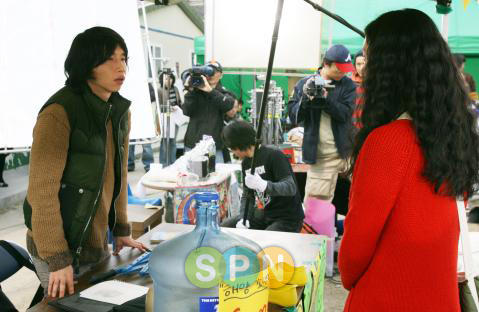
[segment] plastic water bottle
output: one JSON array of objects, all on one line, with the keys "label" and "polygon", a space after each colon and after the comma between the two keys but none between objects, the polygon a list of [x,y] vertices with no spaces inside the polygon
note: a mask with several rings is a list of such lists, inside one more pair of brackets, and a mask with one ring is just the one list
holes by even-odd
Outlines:
[{"label": "plastic water bottle", "polygon": [[222,254],[233,247],[246,247],[257,254],[261,249],[259,245],[249,239],[236,235],[223,232],[219,227],[218,206],[219,195],[215,192],[202,192],[193,194],[192,198],[196,200],[196,226],[194,230],[162,243],[153,250],[149,261],[150,274],[154,282],[154,312],[168,311],[188,312],[199,311],[199,305],[200,297],[218,297],[218,285],[210,288],[201,288],[194,285],[187,277],[185,271],[186,259],[191,252],[200,247],[212,247]]},{"label": "plastic water bottle", "polygon": [[208,169],[209,173],[211,173],[215,172],[216,160],[216,146],[214,141],[212,137],[210,137],[210,143],[208,146]]}]

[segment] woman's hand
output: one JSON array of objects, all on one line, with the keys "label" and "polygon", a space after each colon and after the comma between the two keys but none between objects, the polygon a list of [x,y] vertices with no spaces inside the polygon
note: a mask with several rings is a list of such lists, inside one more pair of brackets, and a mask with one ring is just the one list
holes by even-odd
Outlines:
[{"label": "woman's hand", "polygon": [[113,255],[118,255],[119,251],[124,247],[130,247],[139,249],[142,252],[148,251],[148,249],[145,245],[134,240],[131,237],[127,236],[122,236],[118,237],[114,237],[115,243],[115,247],[113,253]]},{"label": "woman's hand", "polygon": [[58,297],[61,298],[65,296],[65,291],[67,291],[69,295],[72,295],[74,292],[73,269],[71,265],[54,272],[50,272],[49,278],[48,291],[48,296],[52,297],[56,297],[58,291]]}]

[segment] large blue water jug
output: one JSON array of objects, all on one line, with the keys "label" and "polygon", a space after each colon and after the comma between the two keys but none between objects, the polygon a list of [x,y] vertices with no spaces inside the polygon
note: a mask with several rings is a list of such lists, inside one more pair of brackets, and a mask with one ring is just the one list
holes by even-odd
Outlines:
[{"label": "large blue water jug", "polygon": [[219,195],[215,192],[196,192],[192,197],[196,202],[196,226],[194,230],[164,242],[157,246],[153,251],[149,261],[150,274],[154,282],[154,312],[188,312],[199,311],[200,297],[218,297],[218,285],[208,288],[201,288],[196,286],[187,278],[185,265],[188,257],[195,249],[202,247],[212,247],[222,254],[234,247],[245,247],[257,254],[261,249],[257,243],[241,236],[223,232],[219,227],[218,204]]}]

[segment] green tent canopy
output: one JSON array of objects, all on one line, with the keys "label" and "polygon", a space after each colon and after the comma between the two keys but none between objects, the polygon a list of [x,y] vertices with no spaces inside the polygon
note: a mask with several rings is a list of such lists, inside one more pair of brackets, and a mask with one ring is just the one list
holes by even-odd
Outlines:
[{"label": "green tent canopy", "polygon": [[[353,25],[360,29],[364,29],[368,23],[383,13],[388,11],[406,8],[414,8],[422,11],[429,15],[434,21],[440,31],[442,27],[442,15],[436,12],[436,1],[428,0],[410,0],[406,1],[390,0],[323,0],[323,7],[339,15]],[[448,41],[452,51],[455,53],[472,54],[479,54],[479,4],[475,1],[471,1],[465,11],[463,0],[453,0],[451,6],[453,10],[448,16],[449,20]],[[352,53],[359,51],[362,47],[364,39],[354,32],[323,14],[322,47],[323,51],[328,47],[330,38],[332,35],[332,44],[339,43],[346,45]]]}]

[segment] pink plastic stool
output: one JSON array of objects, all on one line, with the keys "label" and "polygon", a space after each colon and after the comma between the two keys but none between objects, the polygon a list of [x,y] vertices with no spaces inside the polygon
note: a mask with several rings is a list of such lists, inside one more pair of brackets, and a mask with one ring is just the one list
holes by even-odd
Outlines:
[{"label": "pink plastic stool", "polygon": [[335,226],[335,207],[332,203],[312,197],[307,197],[305,204],[305,217],[304,222],[308,223],[318,234],[328,236],[327,248],[326,271],[326,276],[333,277],[334,251],[334,242],[336,233]]}]

